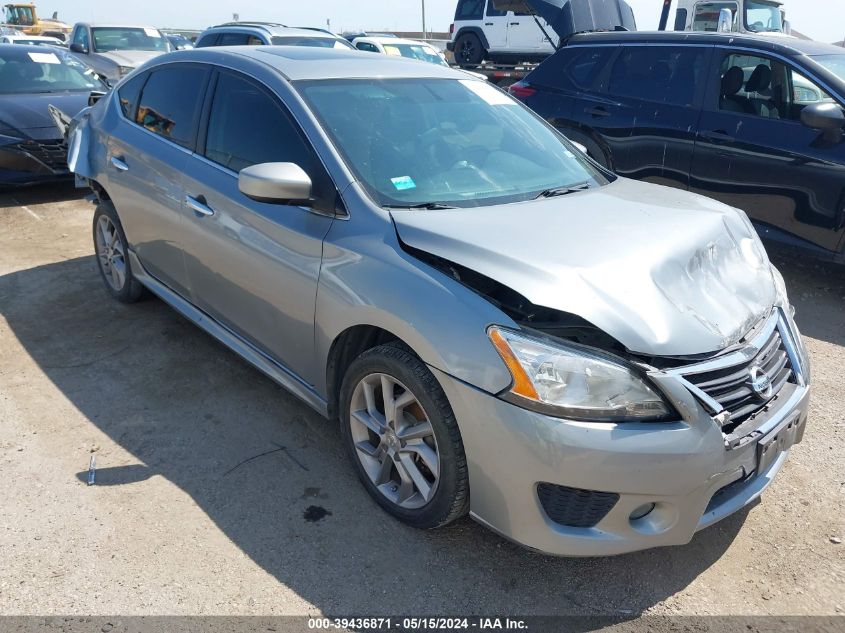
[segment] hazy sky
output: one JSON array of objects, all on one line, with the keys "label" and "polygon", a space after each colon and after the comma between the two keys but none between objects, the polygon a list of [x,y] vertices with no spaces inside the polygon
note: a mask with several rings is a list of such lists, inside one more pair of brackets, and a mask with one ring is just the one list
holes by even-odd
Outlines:
[{"label": "hazy sky", "polygon": [[[206,0],[202,3],[167,0],[120,1],[114,0],[36,0],[40,12],[47,16],[57,10],[64,21],[87,20],[142,23],[163,27],[190,28],[199,29],[214,23],[230,20],[235,11],[244,19],[275,21],[291,25],[325,26],[328,18],[334,31],[361,29],[421,30],[421,0],[275,0]],[[842,0],[787,0],[787,11],[794,28],[818,40],[831,42],[845,38],[845,13]],[[428,30],[446,31],[453,17],[456,0],[425,0]],[[639,28],[643,30],[656,28],[663,0],[628,0],[635,10]]]}]

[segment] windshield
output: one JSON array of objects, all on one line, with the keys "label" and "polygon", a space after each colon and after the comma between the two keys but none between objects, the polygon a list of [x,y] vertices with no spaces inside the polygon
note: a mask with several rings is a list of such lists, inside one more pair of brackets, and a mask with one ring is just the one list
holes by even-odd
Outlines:
[{"label": "windshield", "polygon": [[448,63],[439,55],[435,49],[429,46],[420,44],[407,44],[383,43],[383,47],[386,54],[390,55],[399,56],[442,65],[448,66]]},{"label": "windshield", "polygon": [[10,7],[12,6],[6,8],[6,20],[9,24],[22,25],[34,25],[34,17],[32,7]]},{"label": "windshield", "polygon": [[93,41],[93,50],[97,52],[107,52],[121,50],[160,51],[165,52],[170,50],[167,41],[157,29],[137,27],[96,27],[92,29]]},{"label": "windshield", "polygon": [[783,32],[783,23],[780,5],[762,0],[748,0],[745,4],[745,19],[746,29],[751,32]]},{"label": "windshield", "polygon": [[345,49],[354,48],[348,42],[339,39],[324,37],[315,37],[301,36],[297,37],[291,36],[275,36],[271,38],[272,45],[303,46],[330,48],[336,48]]},{"label": "windshield", "polygon": [[58,50],[39,52],[21,50],[22,46],[0,49],[0,94],[29,94],[74,91],[108,90],[106,86],[95,76],[94,72],[70,55]]},{"label": "windshield", "polygon": [[811,58],[843,81],[845,81],[845,54],[835,54],[831,55],[814,56]]},{"label": "windshield", "polygon": [[585,159],[577,155],[560,135],[502,91],[479,80],[425,79],[336,79],[296,83],[349,166],[377,203],[383,206],[412,206],[432,203],[462,207],[483,206],[532,199],[553,189],[603,184],[608,181]]}]

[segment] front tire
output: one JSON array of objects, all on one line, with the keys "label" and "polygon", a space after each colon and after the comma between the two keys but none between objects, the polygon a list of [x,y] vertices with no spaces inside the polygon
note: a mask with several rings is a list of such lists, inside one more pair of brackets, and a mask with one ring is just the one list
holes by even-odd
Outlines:
[{"label": "front tire", "polygon": [[93,230],[94,246],[99,269],[106,289],[112,297],[123,303],[134,303],[143,296],[144,286],[134,277],[128,255],[128,243],[112,201],[101,201],[96,208],[93,221]]},{"label": "front tire", "polygon": [[353,361],[344,377],[340,395],[341,424],[344,440],[360,480],[374,500],[391,515],[416,528],[429,529],[443,526],[466,514],[469,504],[469,486],[466,459],[458,426],[445,394],[428,367],[406,348],[391,344],[369,350]]}]

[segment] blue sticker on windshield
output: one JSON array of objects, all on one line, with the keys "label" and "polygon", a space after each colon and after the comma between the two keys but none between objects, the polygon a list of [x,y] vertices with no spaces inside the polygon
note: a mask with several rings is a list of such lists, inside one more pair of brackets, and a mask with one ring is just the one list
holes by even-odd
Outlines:
[{"label": "blue sticker on windshield", "polygon": [[391,179],[391,181],[397,190],[405,190],[412,189],[416,188],[416,185],[412,178],[408,176],[403,176],[401,177],[396,177]]}]

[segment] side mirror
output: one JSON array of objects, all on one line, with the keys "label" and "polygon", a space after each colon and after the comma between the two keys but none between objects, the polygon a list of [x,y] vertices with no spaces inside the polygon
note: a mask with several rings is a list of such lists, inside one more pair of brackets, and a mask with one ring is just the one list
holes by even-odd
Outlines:
[{"label": "side mirror", "polygon": [[313,202],[311,198],[312,182],[307,173],[295,163],[262,163],[245,168],[239,172],[238,184],[240,192],[256,201],[280,204],[295,204],[301,206],[310,206]]},{"label": "side mirror", "polygon": [[840,106],[834,103],[815,103],[804,107],[801,113],[801,120],[802,124],[809,128],[823,132],[823,137],[826,142],[835,144],[841,142],[843,134],[843,126],[845,126],[845,114]]},{"label": "side mirror", "polygon": [[70,51],[80,54],[88,54],[88,48],[82,44],[76,43],[71,43],[70,46]]},{"label": "side mirror", "polygon": [[717,31],[721,33],[727,32],[731,32],[733,28],[733,14],[731,10],[726,8],[720,10],[718,21]]}]

